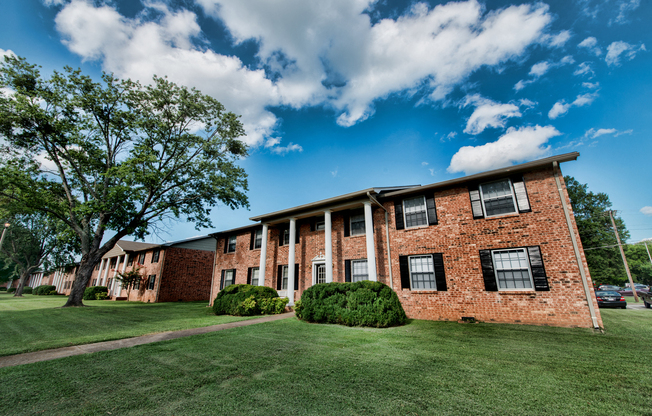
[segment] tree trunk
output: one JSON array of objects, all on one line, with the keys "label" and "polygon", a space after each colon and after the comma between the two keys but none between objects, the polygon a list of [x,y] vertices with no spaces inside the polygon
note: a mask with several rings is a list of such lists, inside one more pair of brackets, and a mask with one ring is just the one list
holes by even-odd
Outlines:
[{"label": "tree trunk", "polygon": [[29,276],[31,274],[29,270],[24,270],[21,274],[20,278],[19,279],[19,283],[17,288],[14,294],[14,297],[22,297],[23,287],[24,289],[25,282]]},{"label": "tree trunk", "polygon": [[[67,301],[63,307],[80,307],[85,306],[83,303],[83,296],[88,283],[91,277],[97,261],[88,261],[92,258],[89,254],[88,256],[83,256],[78,269],[76,273],[71,292]],[[97,257],[101,259],[101,256]]]}]

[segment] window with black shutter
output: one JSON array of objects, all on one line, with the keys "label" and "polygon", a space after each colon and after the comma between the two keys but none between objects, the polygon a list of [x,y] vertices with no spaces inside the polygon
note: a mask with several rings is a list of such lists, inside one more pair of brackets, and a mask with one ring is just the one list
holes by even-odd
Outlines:
[{"label": "window with black shutter", "polygon": [[480,184],[473,184],[468,186],[472,209],[474,219],[491,217],[514,213],[532,212],[528,197],[525,183],[521,175],[515,175],[510,178],[503,179],[496,181]]},{"label": "window with black shutter", "polygon": [[480,250],[480,258],[486,291],[521,291],[526,290],[546,291],[550,290],[539,246],[529,246],[531,247],[512,248],[489,250]]},{"label": "window with black shutter", "polygon": [[442,253],[435,253],[431,254],[403,256],[399,256],[399,261],[402,289],[413,290],[427,290],[446,291],[447,287]]}]

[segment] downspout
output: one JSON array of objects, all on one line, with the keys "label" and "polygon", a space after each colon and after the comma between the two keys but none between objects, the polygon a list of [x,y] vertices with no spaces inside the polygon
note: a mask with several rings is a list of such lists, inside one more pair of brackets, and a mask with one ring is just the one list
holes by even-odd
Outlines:
[{"label": "downspout", "polygon": [[393,291],[393,278],[391,260],[390,242],[389,237],[388,214],[388,212],[382,204],[378,201],[367,191],[367,195],[372,202],[376,204],[380,207],[385,211],[385,221],[387,248],[387,255],[389,274],[390,287]]},{"label": "downspout", "polygon": [[592,297],[583,263],[572,224],[569,210],[558,175],[559,166],[557,161],[553,161],[553,174],[557,186],[563,209],[566,221],[569,231],[576,259],[580,273],[587,302],[593,325],[595,329],[601,329],[598,324],[596,312],[593,303],[593,299]]}]

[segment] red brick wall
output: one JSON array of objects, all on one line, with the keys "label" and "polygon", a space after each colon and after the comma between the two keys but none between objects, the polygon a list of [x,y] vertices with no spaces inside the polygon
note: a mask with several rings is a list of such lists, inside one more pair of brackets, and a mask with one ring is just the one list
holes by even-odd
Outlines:
[{"label": "red brick wall", "polygon": [[[439,221],[437,225],[401,230],[395,228],[393,200],[382,203],[388,211],[391,257],[392,285],[410,318],[457,321],[469,315],[481,321],[577,327],[592,327],[588,306],[556,184],[550,167],[527,173],[524,177],[532,212],[482,219],[473,219],[467,186],[456,187],[433,192]],[[485,290],[478,250],[509,248],[539,245],[551,291],[491,292]],[[447,291],[414,291],[401,289],[399,256],[443,253]],[[250,232],[238,235],[236,253],[223,254],[224,239],[218,243],[213,282],[213,299],[218,292],[222,269],[236,269],[236,283],[246,283],[247,267],[258,267],[260,250],[249,250]],[[344,259],[366,259],[365,235],[344,237],[344,214],[336,211],[332,216],[333,266],[334,281],[344,281]],[[299,265],[299,289],[294,298],[299,299],[302,291],[313,284],[311,259],[320,254],[325,254],[323,231],[310,232],[310,223],[300,223],[300,240],[296,247],[295,258]],[[384,210],[374,206],[373,214],[378,280],[390,286]],[[267,251],[265,285],[276,288],[277,264],[287,264],[288,246],[278,246],[279,230],[270,226]],[[590,298],[598,315],[598,323],[602,325],[595,297]],[[579,237],[573,221],[574,230],[579,244]],[[588,269],[582,257],[587,276]]]},{"label": "red brick wall", "polygon": [[165,249],[162,274],[157,275],[158,302],[182,301],[209,301],[214,252],[202,250],[170,247]]}]

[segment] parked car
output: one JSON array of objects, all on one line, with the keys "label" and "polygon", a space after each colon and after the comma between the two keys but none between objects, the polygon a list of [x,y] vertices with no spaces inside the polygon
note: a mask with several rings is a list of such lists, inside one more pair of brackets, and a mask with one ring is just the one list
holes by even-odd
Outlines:
[{"label": "parked car", "polygon": [[643,299],[644,304],[646,308],[650,308],[652,305],[652,292],[648,292],[639,292],[641,299]]},{"label": "parked car", "polygon": [[627,303],[624,298],[619,292],[613,291],[606,291],[600,290],[595,292],[599,308],[619,308],[626,309]]},{"label": "parked car", "polygon": [[[627,289],[619,290],[618,293],[619,293],[623,296],[633,296],[633,291],[629,288],[625,288]],[[643,293],[645,293],[649,292],[649,290],[646,286],[644,289],[636,289],[636,294],[637,292],[638,296],[642,296]]]},{"label": "parked car", "polygon": [[608,285],[604,284],[599,286],[598,290],[619,291],[624,289],[620,287],[615,285]]}]

